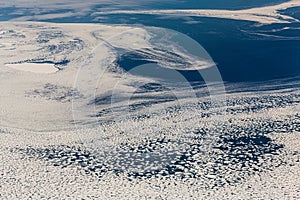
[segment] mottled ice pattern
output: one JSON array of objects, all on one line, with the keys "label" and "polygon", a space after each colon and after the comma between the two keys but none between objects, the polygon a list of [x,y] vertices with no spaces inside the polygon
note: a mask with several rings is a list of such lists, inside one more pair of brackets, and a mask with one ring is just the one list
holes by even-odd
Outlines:
[{"label": "mottled ice pattern", "polygon": [[[200,119],[186,119],[181,121],[183,128],[180,135],[173,135],[177,130],[172,131],[169,126],[175,128],[179,117],[176,113],[181,113],[182,109],[174,109],[172,119],[160,114],[160,127],[151,127],[152,133],[148,133],[150,124],[157,122],[157,117],[150,115],[130,121],[116,123],[110,122],[101,125],[95,129],[82,129],[71,132],[67,131],[59,134],[49,133],[41,133],[44,138],[44,142],[27,141],[17,142],[19,146],[5,145],[4,149],[12,154],[22,155],[21,160],[28,159],[32,162],[41,162],[54,167],[53,170],[76,170],[68,177],[77,176],[85,176],[95,180],[88,186],[95,188],[111,179],[120,180],[124,190],[119,199],[130,193],[128,189],[136,186],[145,184],[151,188],[148,192],[141,188],[145,197],[161,195],[165,198],[181,198],[177,192],[171,192],[170,188],[188,191],[192,200],[201,194],[211,198],[220,198],[230,192],[232,198],[236,197],[238,188],[247,183],[256,192],[261,189],[250,183],[254,177],[261,176],[271,180],[275,176],[280,182],[282,177],[277,173],[278,169],[293,169],[299,167],[300,151],[297,145],[290,145],[299,140],[300,123],[299,106],[299,93],[291,93],[285,94],[275,93],[271,96],[252,96],[252,94],[244,94],[242,99],[236,94],[232,94],[228,100],[229,107],[225,119],[219,123],[215,123],[219,118],[214,119],[214,114],[204,116]],[[298,196],[299,189],[296,182],[291,182],[288,189],[281,188],[278,192],[290,190],[290,198]],[[7,133],[8,129],[3,129],[4,138],[17,137],[21,133],[17,130]],[[247,190],[242,193],[247,199],[254,195]],[[272,183],[263,186],[265,191],[271,189]],[[34,133],[28,133],[28,137],[42,137]],[[105,194],[104,198],[115,198],[110,194]],[[153,193],[158,187],[161,193],[157,194]],[[197,106],[197,110],[206,110],[201,106]],[[210,136],[214,136],[215,141],[210,141]],[[111,191],[117,185],[111,184]],[[103,145],[95,149],[93,145]],[[207,194],[212,190],[217,194]],[[261,184],[257,179],[254,184]],[[242,112],[238,107],[244,108]],[[209,149],[207,141],[211,144]],[[139,124],[139,129],[134,127]],[[274,193],[270,197],[276,197]],[[260,197],[261,193],[255,197]],[[180,194],[187,198],[185,194]],[[181,182],[185,183],[184,187]]]},{"label": "mottled ice pattern", "polygon": [[[85,147],[79,146],[52,146],[40,148],[29,147],[24,149],[17,149],[17,150],[31,157],[45,160],[55,166],[64,167],[79,167],[88,174],[93,174],[101,178],[108,172],[112,172],[118,175],[122,174],[130,179],[134,178],[141,179],[145,179],[153,177],[160,179],[164,177],[168,179],[175,177],[186,179],[213,179],[217,181],[207,187],[221,187],[227,184],[235,184],[239,183],[246,177],[253,174],[274,169],[279,166],[287,164],[282,155],[284,148],[284,144],[273,141],[269,135],[275,132],[285,134],[292,133],[296,131],[300,131],[300,116],[297,112],[279,117],[275,116],[259,116],[264,112],[271,112],[279,108],[286,107],[291,107],[297,105],[299,101],[299,95],[288,95],[252,97],[239,98],[235,97],[230,99],[227,104],[231,107],[241,106],[244,110],[228,108],[227,115],[227,120],[223,123],[209,128],[200,123],[192,127],[188,127],[192,130],[180,133],[179,139],[163,132],[158,135],[146,136],[137,143],[133,138],[128,139],[128,137],[134,137],[134,134],[118,133],[113,134],[118,137],[118,145],[108,148],[103,147],[103,152],[89,152]],[[206,136],[213,132],[218,135],[217,140],[212,147],[211,152],[203,152],[203,146],[198,141],[207,139]],[[149,118],[139,119],[141,124],[151,120],[151,115]],[[108,130],[112,131],[114,129],[109,127]],[[113,124],[109,125],[113,127],[117,125]],[[209,118],[210,114],[204,117]],[[284,113],[278,113],[279,116]],[[201,109],[200,105],[197,109]],[[106,136],[101,135],[101,138]],[[298,152],[295,155],[299,156]]]},{"label": "mottled ice pattern", "polygon": [[[125,72],[118,64],[119,54],[126,50],[126,45],[135,44],[126,51],[151,54],[148,61],[162,62],[162,52],[154,48],[148,29],[124,26],[34,23],[16,23],[10,24],[0,23],[0,106],[0,133],[1,137],[0,154],[1,159],[0,172],[0,198],[7,199],[156,199],[258,199],[299,199],[300,195],[299,180],[300,104],[299,78],[287,79],[260,83],[225,83],[226,99],[219,105],[210,98],[221,99],[222,94],[217,93],[210,97],[205,83],[198,83],[192,86],[195,95],[191,97],[186,91],[186,85],[171,86],[157,82],[153,77],[141,77],[131,74],[124,78]],[[4,65],[10,63],[50,63],[59,68],[58,72],[47,74],[38,74],[10,68]],[[174,48],[175,53],[186,58],[188,53],[179,48]],[[120,37],[111,37],[125,31],[126,41]],[[168,54],[171,59],[164,62],[173,62],[172,54]],[[212,64],[207,59],[200,63]],[[181,67],[187,64],[183,62]]]}]

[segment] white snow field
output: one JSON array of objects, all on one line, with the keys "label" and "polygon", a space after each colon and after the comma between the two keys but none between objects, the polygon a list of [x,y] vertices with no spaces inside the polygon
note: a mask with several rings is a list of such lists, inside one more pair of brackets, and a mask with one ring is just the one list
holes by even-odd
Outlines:
[{"label": "white snow field", "polygon": [[[300,199],[300,146],[300,102],[299,78],[248,84],[225,84],[226,94],[225,100],[222,89],[210,96],[204,83],[194,88],[192,95],[187,85],[163,85],[151,76],[138,76],[138,70],[128,74],[118,66],[116,61],[122,52],[134,52],[140,55],[149,55],[148,60],[160,62],[176,69],[209,69],[213,67],[212,60],[203,52],[201,58],[191,54],[178,46],[159,42],[154,43],[152,39],[157,34],[162,33],[161,29],[124,26],[114,26],[94,24],[63,24],[28,22],[0,23],[0,155],[1,159],[0,172],[0,199],[7,199],[261,199]],[[34,65],[52,67],[47,70],[37,71],[33,69]],[[177,58],[188,58],[188,62],[179,62]],[[213,99],[220,100],[222,104],[214,104]],[[163,49],[171,49],[173,53],[160,51]]]},{"label": "white snow field", "polygon": [[21,63],[19,64],[6,64],[6,66],[14,69],[24,71],[36,73],[44,73],[48,74],[49,73],[53,73],[59,70],[53,66],[55,65],[51,64],[45,64],[27,63]]}]

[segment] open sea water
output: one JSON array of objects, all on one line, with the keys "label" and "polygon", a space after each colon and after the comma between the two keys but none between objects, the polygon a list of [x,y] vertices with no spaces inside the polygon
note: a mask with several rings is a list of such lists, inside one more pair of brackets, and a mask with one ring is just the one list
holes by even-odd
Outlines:
[{"label": "open sea water", "polygon": [[[187,35],[202,45],[216,63],[224,81],[231,82],[247,82],[269,80],[280,78],[293,77],[300,76],[300,23],[284,24],[279,24],[263,26],[257,26],[257,24],[250,22],[234,20],[199,17],[183,17],[171,18],[159,16],[136,14],[113,14],[101,16],[101,17],[92,14],[96,11],[109,8],[109,5],[104,6],[95,6],[90,13],[85,16],[43,20],[48,22],[69,23],[92,23],[141,25],[168,28],[182,33]],[[154,3],[140,7],[143,9],[242,9],[275,4],[285,2],[282,0],[261,0],[249,1],[239,0],[227,2],[220,0],[190,0],[175,4],[170,1],[170,3]],[[127,54],[120,58],[117,63],[126,70],[129,70],[136,66],[144,63],[140,60],[132,59],[134,54]],[[11,7],[9,8],[0,8],[0,20],[5,21],[21,16],[17,11],[21,8]],[[201,81],[202,78],[197,71],[179,71],[190,81]],[[300,7],[280,11],[299,19],[300,15]],[[50,11],[43,13],[61,13],[71,11],[67,9],[62,10]],[[30,15],[31,9],[23,10],[23,15]]]}]

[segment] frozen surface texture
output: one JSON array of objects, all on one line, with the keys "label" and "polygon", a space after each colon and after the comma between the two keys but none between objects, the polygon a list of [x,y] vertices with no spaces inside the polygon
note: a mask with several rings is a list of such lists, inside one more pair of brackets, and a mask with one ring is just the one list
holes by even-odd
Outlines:
[{"label": "frozen surface texture", "polygon": [[[184,87],[177,88],[176,93],[165,86],[157,84],[151,77],[124,76],[125,72],[116,63],[120,51],[128,50],[144,54],[150,54],[149,60],[160,60],[162,55],[169,56],[179,55],[185,57],[187,52],[172,47],[175,54],[164,54],[153,46],[149,30],[135,27],[82,24],[17,23],[0,23],[0,134],[1,138],[0,153],[1,160],[0,171],[0,199],[194,199],[300,199],[299,149],[300,135],[300,83],[298,79],[282,80],[267,82],[259,87],[253,83],[248,85],[226,84],[226,103],[216,108],[207,95],[207,88],[201,84],[194,88],[196,97],[185,96]],[[25,64],[50,65],[58,69],[52,73],[38,73],[16,69],[7,66]],[[133,90],[131,98],[112,99],[114,86],[119,81],[118,90],[122,95]],[[100,73],[102,87],[84,77],[96,80]],[[210,67],[210,62],[204,60],[198,65],[202,68]],[[127,40],[114,36],[126,31]],[[89,69],[91,63],[98,63],[98,67]],[[128,100],[126,109],[122,107],[124,99]],[[189,67],[189,63],[183,63],[181,67]],[[146,84],[135,86],[138,81]],[[177,97],[182,97],[179,105]],[[93,113],[83,112],[92,109]]]}]

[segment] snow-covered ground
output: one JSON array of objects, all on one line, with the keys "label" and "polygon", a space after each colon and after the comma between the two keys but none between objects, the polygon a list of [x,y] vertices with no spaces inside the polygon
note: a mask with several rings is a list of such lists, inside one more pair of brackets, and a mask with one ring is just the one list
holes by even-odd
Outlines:
[{"label": "snow-covered ground", "polygon": [[[126,50],[150,55],[148,58],[172,67],[177,58],[189,58],[187,63],[178,63],[177,67],[189,70],[192,64],[203,70],[213,67],[210,58],[203,53],[201,59],[195,55],[191,55],[184,49],[164,43],[153,43],[153,33],[160,33],[161,29],[149,29],[141,27],[116,26],[89,24],[59,24],[28,22],[0,23],[0,132],[1,140],[0,155],[2,162],[0,166],[0,198],[5,199],[41,199],[45,198],[58,199],[224,199],[252,199],[256,198],[273,199],[300,199],[299,159],[300,105],[299,79],[280,80],[257,85],[225,84],[226,100],[222,88],[211,96],[204,84],[194,88],[192,96],[186,89],[186,85],[175,88],[157,84],[153,78],[127,74],[115,62],[121,52]],[[38,73],[32,70],[26,70],[29,65],[49,65],[57,69],[52,73]],[[173,54],[162,52],[155,47],[173,50]],[[211,100],[220,100],[219,105]],[[9,65],[20,65],[17,69]],[[26,69],[19,69],[23,65]]]}]

